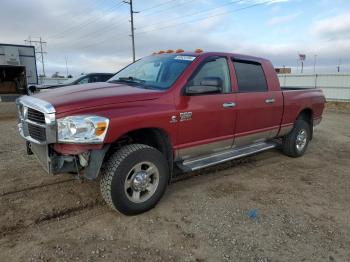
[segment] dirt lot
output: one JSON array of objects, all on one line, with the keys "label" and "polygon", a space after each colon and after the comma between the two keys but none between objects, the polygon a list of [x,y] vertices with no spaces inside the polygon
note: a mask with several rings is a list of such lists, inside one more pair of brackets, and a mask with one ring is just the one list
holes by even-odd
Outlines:
[{"label": "dirt lot", "polygon": [[142,215],[128,217],[112,211],[105,206],[99,194],[98,182],[79,182],[70,175],[51,177],[46,174],[32,156],[26,156],[23,141],[17,136],[16,119],[3,118],[0,122],[0,200],[0,261],[262,261],[350,261],[350,113],[327,112],[321,125],[316,129],[314,138],[305,156],[297,159],[288,158],[275,150],[199,172],[186,179],[182,179],[169,186],[166,194],[156,208]]}]

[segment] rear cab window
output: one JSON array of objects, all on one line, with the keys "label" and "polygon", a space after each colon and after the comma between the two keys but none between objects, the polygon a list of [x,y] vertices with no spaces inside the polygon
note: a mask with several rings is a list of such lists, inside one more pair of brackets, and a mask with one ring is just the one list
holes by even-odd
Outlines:
[{"label": "rear cab window", "polygon": [[263,92],[268,91],[268,87],[264,71],[261,64],[257,62],[252,61],[240,60],[232,59],[236,75],[238,87],[238,92]]}]

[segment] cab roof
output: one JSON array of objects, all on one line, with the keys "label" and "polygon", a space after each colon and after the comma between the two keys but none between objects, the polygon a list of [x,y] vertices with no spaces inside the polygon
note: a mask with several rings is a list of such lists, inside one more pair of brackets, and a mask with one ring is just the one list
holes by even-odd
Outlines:
[{"label": "cab roof", "polygon": [[184,51],[182,52],[163,53],[159,54],[157,53],[153,55],[175,55],[173,54],[182,55],[186,55],[198,57],[201,56],[230,56],[236,59],[241,60],[246,60],[260,62],[260,63],[264,62],[268,62],[270,61],[264,58],[253,56],[242,54],[233,53],[223,52],[214,52],[210,51],[206,52],[204,51],[200,52],[190,51]]}]

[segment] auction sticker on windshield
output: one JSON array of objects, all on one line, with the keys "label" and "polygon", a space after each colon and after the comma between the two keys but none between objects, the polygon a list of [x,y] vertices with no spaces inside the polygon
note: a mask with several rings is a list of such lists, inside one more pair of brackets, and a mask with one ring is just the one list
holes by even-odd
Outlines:
[{"label": "auction sticker on windshield", "polygon": [[193,56],[177,56],[173,58],[177,60],[183,60],[192,61],[197,57]]}]

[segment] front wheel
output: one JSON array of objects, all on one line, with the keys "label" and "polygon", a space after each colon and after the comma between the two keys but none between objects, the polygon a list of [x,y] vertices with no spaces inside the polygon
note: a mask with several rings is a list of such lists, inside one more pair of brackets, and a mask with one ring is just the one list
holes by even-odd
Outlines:
[{"label": "front wheel", "polygon": [[101,193],[107,204],[112,208],[117,210],[126,215],[132,215],[144,212],[154,207],[158,202],[164,193],[168,183],[169,177],[169,170],[167,162],[163,154],[156,149],[146,145],[140,144],[126,145],[111,155],[103,166],[100,183]]},{"label": "front wheel", "polygon": [[288,135],[283,138],[283,143],[282,147],[283,149],[283,153],[289,156],[294,157],[298,157],[302,156],[305,152],[307,148],[308,144],[310,140],[311,134],[310,126],[306,121],[302,119],[298,119],[295,124],[292,130]]}]

